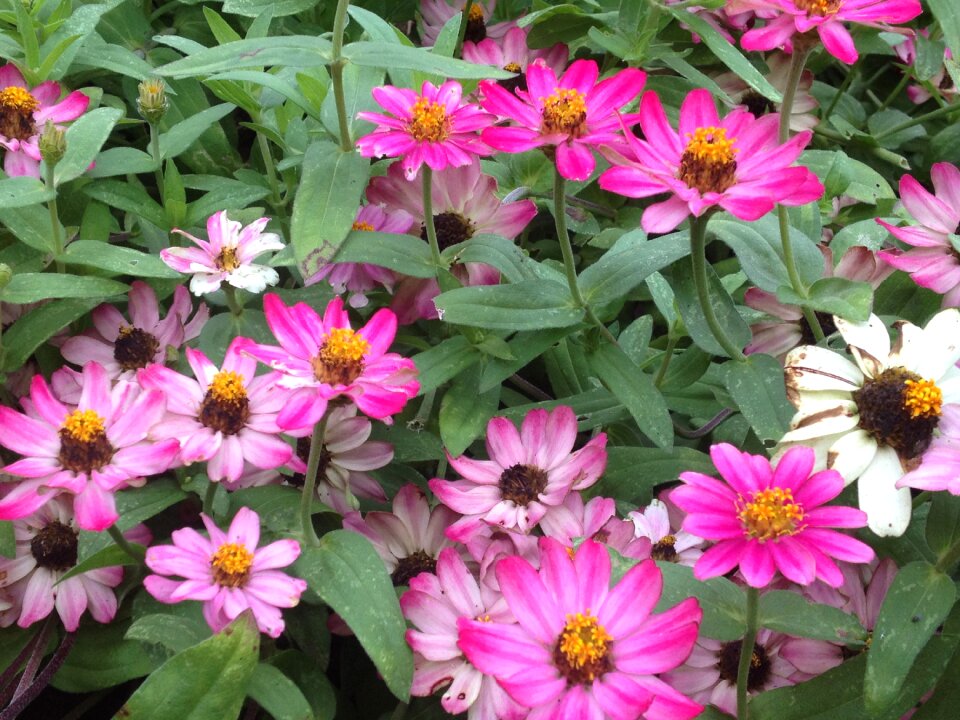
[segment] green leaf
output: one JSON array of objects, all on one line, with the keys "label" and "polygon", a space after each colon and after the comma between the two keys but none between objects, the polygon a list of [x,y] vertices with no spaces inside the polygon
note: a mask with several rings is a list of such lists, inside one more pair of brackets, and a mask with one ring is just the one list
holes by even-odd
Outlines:
[{"label": "green leaf", "polygon": [[960,15],[956,12],[957,8],[953,0],[926,0],[926,5],[933,14],[942,30],[948,46],[952,51],[954,58],[960,57]]},{"label": "green leaf", "polygon": [[418,370],[418,380],[420,384],[420,396],[436,388],[456,376],[475,363],[479,361],[480,355],[470,344],[468,340],[462,335],[457,335],[446,339],[427,350],[416,355],[412,358]]},{"label": "green leaf", "polygon": [[848,156],[840,150],[807,150],[802,154],[799,162],[814,172],[825,186],[825,197],[836,197],[842,195],[848,195],[854,199],[873,204],[880,198],[896,198],[895,194],[889,184],[880,173],[869,166]]},{"label": "green leaf", "polygon": [[165,264],[158,256],[149,254],[130,248],[93,240],[76,240],[69,245],[62,259],[66,264],[97,268],[111,272],[136,277],[163,278],[181,278],[180,274]]},{"label": "green leaf", "polygon": [[10,282],[0,292],[0,298],[5,302],[21,304],[52,298],[96,298],[101,299],[126,294],[130,289],[128,285],[109,279],[65,274],[43,273],[24,273],[14,275]]},{"label": "green leaf", "polygon": [[607,447],[607,466],[599,484],[603,494],[639,505],[647,505],[652,497],[652,491],[659,484],[677,481],[681,472],[690,471],[700,472],[709,475],[716,472],[709,455],[691,448],[679,447],[668,449],[637,447]]},{"label": "green leaf", "polygon": [[153,656],[145,652],[140,642],[123,638],[129,622],[119,620],[107,625],[92,623],[85,625],[84,632],[80,633],[64,664],[54,677],[52,685],[59,690],[72,693],[82,693],[114,687],[135,678],[143,677],[153,671],[160,664]]},{"label": "green leaf", "polygon": [[745,629],[745,621],[744,610],[746,606],[744,591],[725,577],[719,577],[701,582],[693,577],[692,569],[686,566],[667,562],[656,562],[663,575],[664,588],[660,601],[656,607],[657,611],[661,612],[675,605],[689,597],[697,597],[703,612],[703,619],[700,628],[702,635],[722,641],[732,641],[742,637]]},{"label": "green leaf", "polygon": [[482,373],[479,390],[483,392],[502,382],[528,364],[573,331],[573,328],[554,328],[543,330],[536,330],[517,333],[507,344],[513,359],[488,358]]},{"label": "green leaf", "polygon": [[246,308],[241,315],[236,316],[231,313],[220,313],[216,315],[207,322],[199,338],[199,347],[213,363],[220,363],[225,356],[226,350],[232,340],[239,336],[249,337],[259,342],[267,342],[271,341],[272,336],[267,325],[265,315],[262,311]]},{"label": "green leaf", "polygon": [[276,74],[251,70],[237,70],[220,73],[209,80],[222,81],[229,80],[233,81],[255,83],[275,92],[291,101],[311,116],[316,116],[314,107],[295,85]]},{"label": "green leaf", "polygon": [[258,704],[276,720],[313,720],[313,712],[311,706],[298,686],[278,668],[261,662],[256,666],[247,688],[247,695]]},{"label": "green leaf", "polygon": [[113,147],[99,153],[96,158],[96,165],[87,172],[87,177],[92,178],[110,177],[132,173],[136,174],[152,171],[156,165],[152,156],[141,150],[129,147]]},{"label": "green leaf", "polygon": [[0,179],[0,209],[19,208],[46,202],[56,196],[55,191],[47,190],[44,184],[36,178],[25,176],[19,176]]},{"label": "green leaf", "polygon": [[[352,138],[371,132],[375,126],[371,122],[357,117],[357,113],[363,111],[383,112],[382,108],[373,97],[371,90],[384,83],[384,69],[351,64],[347,64],[343,71],[344,102]],[[339,123],[334,92],[329,92],[324,99],[321,108],[321,118],[324,125],[334,137],[339,138]]]},{"label": "green leaf", "polygon": [[160,229],[167,229],[165,213],[162,207],[146,193],[142,186],[116,180],[98,180],[83,188],[83,192],[90,197],[107,205],[130,213],[137,217],[142,217]]},{"label": "green leaf", "polygon": [[[960,541],[960,497],[944,492],[933,493],[930,508],[930,512],[926,525],[926,539],[927,543],[936,556],[938,561],[945,559],[953,547]],[[949,571],[952,567],[944,569]]]},{"label": "green leaf", "polygon": [[128,640],[137,640],[153,645],[160,645],[175,654],[200,643],[211,636],[210,628],[204,623],[200,623],[191,618],[172,614],[152,613],[137,618],[130,626],[125,635]]},{"label": "green leaf", "polygon": [[928,563],[914,562],[900,569],[884,600],[874,629],[873,640],[867,656],[867,666],[864,683],[865,702],[868,709],[878,712],[889,706],[895,699],[916,657],[948,614],[956,599],[957,590],[950,577],[938,571]]},{"label": "green leaf", "polygon": [[91,164],[110,135],[116,123],[124,115],[121,110],[113,108],[99,108],[84,114],[70,125],[65,134],[66,150],[62,158],[54,167],[54,185],[58,186],[83,174]]},{"label": "green leaf", "polygon": [[15,558],[16,550],[16,545],[13,521],[0,521],[0,556],[8,558]]},{"label": "green leaf", "polygon": [[816,281],[809,289],[807,298],[803,298],[788,286],[782,286],[776,290],[777,299],[783,302],[796,305],[806,305],[816,311],[840,316],[854,322],[865,322],[870,316],[873,299],[873,290],[869,283],[850,280],[839,277],[828,277]]},{"label": "green leaf", "polygon": [[343,49],[343,55],[348,61],[358,65],[388,69],[395,68],[414,70],[437,75],[452,79],[505,79],[513,77],[513,73],[456,59],[434,54],[426,49],[416,48],[385,42],[363,41],[348,44]]},{"label": "green leaf", "polygon": [[688,232],[679,232],[649,240],[641,229],[624,234],[605,255],[581,273],[579,283],[584,299],[591,304],[600,305],[623,298],[653,273],[688,255],[690,250]]},{"label": "green leaf", "polygon": [[584,311],[573,306],[567,287],[551,280],[536,279],[508,285],[464,287],[442,293],[434,301],[444,321],[455,324],[507,330],[531,330],[552,327],[567,327],[578,323],[583,319]]},{"label": "green leaf", "polygon": [[786,433],[795,410],[787,399],[784,382],[783,367],[773,356],[762,354],[749,355],[744,362],[726,362],[725,384],[732,398],[759,438],[762,442],[777,441]]},{"label": "green leaf", "polygon": [[334,256],[334,262],[368,263],[391,269],[405,275],[422,278],[433,278],[436,274],[429,247],[422,239],[408,234],[398,234],[369,231],[350,231]]},{"label": "green leaf", "polygon": [[345,530],[336,530],[323,535],[319,547],[305,549],[293,568],[293,573],[307,581],[310,589],[317,593],[349,626],[373,661],[392,693],[401,700],[408,701],[413,672],[412,653],[405,640],[406,623],[400,610],[396,594],[382,561],[370,542],[359,534]]},{"label": "green leaf", "polygon": [[666,403],[650,377],[646,374],[618,347],[604,342],[590,357],[590,365],[603,383],[626,407],[642,432],[659,447],[664,448],[671,447],[673,440],[673,427]]},{"label": "green leaf", "polygon": [[469,447],[471,443],[483,434],[490,419],[496,412],[499,405],[500,389],[499,384],[483,393],[479,391],[480,368],[474,365],[458,375],[456,380],[444,395],[440,405],[439,416],[439,426],[441,438],[444,446],[452,456],[459,456]]},{"label": "green leaf", "polygon": [[22,368],[33,352],[55,334],[88,312],[100,303],[99,299],[88,300],[66,299],[45,304],[32,310],[18,319],[3,335],[3,369],[8,372]]},{"label": "green leaf", "polygon": [[[230,514],[235,514],[241,507],[248,507],[259,515],[262,526],[278,532],[285,532],[299,522],[299,511],[301,491],[295,487],[276,485],[267,485],[258,487],[244,488],[228,494]],[[315,499],[315,507],[319,509],[323,506]]]},{"label": "green leaf", "polygon": [[194,52],[188,56],[155,69],[159,75],[176,78],[209,75],[219,72],[236,70],[242,68],[259,68],[264,66],[281,65],[288,67],[314,67],[328,64],[330,60],[331,41],[318,37],[299,35],[245,39]]},{"label": "green leaf", "polygon": [[55,584],[56,585],[71,577],[99,568],[121,566],[135,566],[141,564],[145,553],[145,548],[132,542],[131,546],[141,557],[141,561],[134,560],[128,553],[115,544],[109,545],[93,554],[77,564],[61,577]]},{"label": "green leaf", "polygon": [[317,4],[319,0],[225,0],[223,7],[223,12],[249,17],[257,17],[266,9],[270,9],[274,17],[293,15],[313,7]]},{"label": "green leaf", "polygon": [[54,247],[51,235],[51,220],[47,208],[38,205],[28,207],[0,209],[0,223],[24,244],[43,253],[49,253],[53,251]]},{"label": "green leaf", "polygon": [[205,109],[181,121],[159,136],[160,155],[162,159],[174,158],[186,151],[195,142],[213,125],[232,112],[236,108],[232,103],[223,103]]},{"label": "green leaf", "polygon": [[134,718],[138,720],[208,720],[212,718],[236,718],[239,714],[248,684],[257,665],[260,637],[251,611],[246,611],[222,631],[206,640],[175,655],[149,676],[117,713],[115,720]]},{"label": "green leaf", "polygon": [[[488,234],[479,234],[456,247],[454,254],[458,262],[476,262],[490,265],[498,269],[507,281],[514,283],[527,279],[541,277],[542,267],[528,256],[512,241],[500,235]],[[448,247],[448,252],[455,249]]]},{"label": "green leaf", "polygon": [[813,603],[798,593],[784,590],[767,591],[759,598],[759,626],[798,637],[812,638],[840,644],[862,644],[867,638],[866,632],[856,617],[832,606]]},{"label": "green leaf", "polygon": [[308,147],[303,159],[303,173],[294,201],[291,222],[291,239],[297,259],[305,276],[311,275],[334,256],[350,231],[370,172],[370,162],[354,151],[344,152],[336,145],[327,141],[316,141]]},{"label": "green leaf", "polygon": [[[690,336],[700,348],[713,355],[726,357],[726,353],[713,336],[700,307],[692,275],[686,263],[679,263],[670,269],[671,286],[675,293],[676,303]],[[724,288],[712,267],[708,265],[707,270],[710,300],[720,325],[726,332],[731,341],[740,348],[745,347],[751,338],[750,329],[738,312],[730,295]]]}]

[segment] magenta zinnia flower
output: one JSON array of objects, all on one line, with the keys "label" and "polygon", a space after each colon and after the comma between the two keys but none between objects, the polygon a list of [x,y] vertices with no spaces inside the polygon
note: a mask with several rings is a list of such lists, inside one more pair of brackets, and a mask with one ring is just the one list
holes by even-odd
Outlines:
[{"label": "magenta zinnia flower", "polygon": [[313,426],[323,416],[329,399],[344,395],[368,416],[389,422],[419,390],[415,366],[411,360],[387,351],[396,334],[396,316],[388,309],[378,310],[361,330],[353,331],[341,299],[337,297],[330,301],[322,318],[303,301],[288,308],[276,294],[267,294],[263,300],[267,322],[281,346],[249,345],[244,351],[282,374],[277,384],[295,390],[277,417],[277,424],[283,429],[297,430]]},{"label": "magenta zinnia flower", "polygon": [[263,470],[279,468],[290,460],[293,448],[281,437],[276,418],[290,394],[275,383],[281,374],[274,372],[254,377],[258,361],[243,352],[253,341],[238,336],[228,347],[220,370],[200,351],[188,347],[186,357],[196,381],[161,365],[153,365],[139,373],[141,386],[162,392],[167,400],[167,415],[152,433],[155,438],[181,438],[180,461],[186,465],[205,460],[207,475],[212,482],[236,483],[244,473],[244,462]]},{"label": "magenta zinnia flower", "polygon": [[451,467],[465,479],[456,481],[432,479],[429,485],[440,501],[465,516],[448,528],[448,537],[464,543],[481,530],[484,525],[527,533],[540,522],[549,507],[560,505],[570,491],[586,489],[598,480],[606,465],[606,434],[600,433],[579,450],[572,452],[577,434],[576,416],[570,407],[560,406],[549,412],[542,409],[531,410],[525,417],[520,432],[508,418],[494,417],[488,423],[486,437],[488,461],[448,456]]},{"label": "magenta zinnia flower", "polygon": [[711,446],[711,457],[725,483],[698,472],[684,472],[679,477],[685,484],[671,491],[671,500],[687,514],[682,529],[717,543],[701,556],[694,568],[694,575],[701,580],[723,575],[738,566],[750,587],[768,587],[778,570],[789,580],[805,586],[819,579],[834,587],[843,583],[843,576],[833,559],[859,563],[871,561],[874,551],[859,540],[827,528],[858,528],[867,525],[866,513],[853,508],[822,505],[840,494],[844,486],[843,476],[833,470],[824,470],[811,475],[816,455],[810,447],[798,446],[788,449],[774,469],[766,457],[741,452],[725,442]]},{"label": "magenta zinnia flower", "polygon": [[653,675],[676,668],[688,657],[696,640],[702,613],[695,598],[689,598],[662,614],[650,614],[661,596],[662,576],[652,559],[635,565],[614,587],[610,587],[611,562],[604,546],[586,539],[571,559],[566,547],[551,538],[541,539],[541,569],[537,571],[521,557],[508,557],[497,563],[496,572],[504,597],[518,623],[514,624],[459,618],[460,646],[469,661],[481,671],[494,677],[516,702],[533,709],[530,718],[617,718],[621,720],[688,720],[705,709]]},{"label": "magenta zinnia flower", "polygon": [[144,485],[145,477],[167,470],[177,453],[180,444],[174,438],[154,443],[147,441],[148,434],[163,417],[165,402],[162,392],[154,390],[143,391],[133,383],[121,382],[112,387],[106,372],[99,364],[92,362],[83,367],[83,385],[77,406],[67,406],[55,397],[41,375],[33,377],[27,415],[0,405],[0,444],[25,458],[4,467],[3,471],[24,479],[0,501],[0,520],[19,519],[32,513],[61,492],[73,494],[77,525],[84,530],[103,531],[118,519],[113,493],[126,487]]},{"label": "magenta zinnia flower", "polygon": [[385,86],[372,89],[373,97],[389,114],[370,112],[358,112],[357,117],[377,124],[375,131],[357,140],[357,147],[363,157],[402,157],[402,166],[408,179],[413,180],[423,163],[433,170],[474,164],[477,156],[489,155],[491,151],[476,134],[477,130],[491,125],[496,119],[471,103],[462,103],[462,85],[452,80],[444,83],[438,88],[429,82],[423,82],[420,96],[410,89]]},{"label": "magenta zinnia flower", "polygon": [[[146,565],[156,574],[147,576],[143,581],[147,591],[160,602],[173,604],[188,600],[202,600],[204,617],[214,632],[219,632],[246,609],[251,610],[260,631],[274,638],[279,637],[285,627],[280,608],[295,607],[307,586],[306,582],[278,571],[295,561],[301,550],[298,542],[291,539],[282,539],[260,548],[260,520],[256,512],[243,506],[235,515],[227,532],[222,532],[206,514],[200,514],[209,535],[209,540],[188,526],[172,533],[173,545],[152,546],[146,552]],[[185,579],[178,580],[163,576],[178,576]]]},{"label": "magenta zinnia flower", "polygon": [[898,239],[914,248],[904,252],[898,249],[880,251],[878,255],[893,267],[908,272],[916,283],[942,295],[942,307],[960,307],[960,260],[950,238],[960,229],[960,170],[950,163],[935,163],[930,170],[935,193],[928,192],[913,176],[905,175],[901,178],[899,187],[902,204],[918,224],[897,227],[879,219],[875,220]]},{"label": "magenta zinnia flower", "polygon": [[77,90],[60,100],[61,90],[59,83],[48,81],[29,89],[18,67],[8,63],[0,68],[0,144],[6,151],[4,159],[4,170],[8,176],[29,176],[40,178],[39,166],[41,158],[38,142],[46,122],[62,123],[74,120],[85,112],[89,104],[89,98]]},{"label": "magenta zinnia flower", "polygon": [[284,245],[278,234],[263,232],[270,218],[261,218],[246,226],[238,222],[229,220],[224,210],[210,216],[207,222],[207,242],[176,228],[172,231],[193,241],[199,247],[191,248],[170,247],[160,251],[161,258],[167,265],[181,273],[192,275],[190,286],[191,291],[198,296],[218,290],[223,282],[240,289],[255,293],[262,293],[268,285],[275,285],[280,280],[277,271],[267,266],[253,263],[254,259],[266,252],[284,249]]},{"label": "magenta zinnia flower", "polygon": [[669,192],[671,197],[646,208],[642,217],[642,228],[649,233],[672,232],[688,215],[699,217],[716,205],[744,220],[756,220],[773,209],[776,204],[801,205],[817,200],[823,193],[823,186],[809,169],[793,165],[813,135],[808,131],[799,133],[782,145],[777,141],[779,114],[768,114],[758,119],[742,108],[735,108],[721,120],[708,90],[697,89],[687,95],[680,110],[679,132],[671,127],[656,92],[646,92],[640,104],[639,122],[644,140],[626,131],[626,142],[608,146],[604,154],[618,166],[607,170],[598,178],[601,188],[629,197],[643,198]]},{"label": "magenta zinnia flower", "polygon": [[545,146],[555,146],[557,171],[565,178],[578,181],[586,180],[594,172],[595,160],[590,148],[613,141],[618,137],[621,127],[617,112],[632,101],[642,89],[646,76],[641,70],[626,68],[598,83],[599,70],[595,61],[577,59],[558,80],[556,73],[540,59],[527,66],[526,89],[512,93],[491,80],[481,81],[479,88],[483,96],[480,102],[484,109],[502,118],[513,120],[518,126],[484,128],[481,136],[484,142],[498,150],[514,153]]}]

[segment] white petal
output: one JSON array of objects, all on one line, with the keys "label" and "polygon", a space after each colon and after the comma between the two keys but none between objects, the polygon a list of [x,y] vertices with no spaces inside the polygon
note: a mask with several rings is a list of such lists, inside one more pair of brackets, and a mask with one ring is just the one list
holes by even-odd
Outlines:
[{"label": "white petal", "polygon": [[814,346],[802,346],[790,352],[785,359],[785,378],[792,401],[798,393],[821,391],[827,390],[852,392],[863,385],[863,375],[855,365],[839,354],[827,349]]},{"label": "white petal", "polygon": [[834,403],[827,407],[820,407],[805,403],[797,412],[791,422],[791,430],[781,439],[785,442],[796,442],[823,436],[846,432],[856,427],[859,421],[859,415],[856,404],[851,401],[840,403]]},{"label": "white petal", "polygon": [[847,343],[850,351],[863,373],[869,377],[875,377],[887,366],[890,353],[890,339],[887,329],[879,318],[872,314],[866,323],[853,323],[838,317],[834,318],[837,328]]},{"label": "white petal", "polygon": [[912,343],[910,365],[904,361],[903,365],[926,379],[939,380],[960,358],[960,311],[952,307],[935,315],[928,323],[920,335],[919,343]]},{"label": "white petal", "polygon": [[860,509],[867,513],[869,528],[879,536],[899,536],[904,533],[910,521],[912,509],[911,494],[909,488],[896,489],[896,483],[905,474],[897,453],[887,445],[879,448],[872,462],[858,479],[858,492]]},{"label": "white petal", "polygon": [[858,429],[844,435],[831,446],[828,452],[827,463],[828,467],[839,472],[847,484],[857,479],[863,473],[873,460],[878,450],[878,445],[876,441],[870,434],[863,430]]}]

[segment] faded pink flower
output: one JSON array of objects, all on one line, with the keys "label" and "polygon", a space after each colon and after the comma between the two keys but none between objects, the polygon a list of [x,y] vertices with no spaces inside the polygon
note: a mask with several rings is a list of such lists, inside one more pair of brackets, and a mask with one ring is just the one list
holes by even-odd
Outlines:
[{"label": "faded pink flower", "polygon": [[[757,118],[772,112],[780,113],[780,107],[750,87],[740,76],[733,72],[726,72],[714,78],[717,83],[737,105],[741,105]],[[809,70],[804,70],[794,98],[790,120],[790,129],[795,132],[813,129],[820,122],[816,114],[819,104],[810,91],[814,80],[814,74]],[[791,61],[790,56],[780,52],[768,54],[765,61],[769,69],[766,78],[772,86],[782,93],[786,89]]]},{"label": "faded pink flower", "polygon": [[439,34],[448,21],[461,12],[469,1],[468,21],[464,36],[466,42],[480,42],[486,38],[501,39],[509,29],[515,27],[516,23],[512,21],[490,24],[496,4],[496,0],[420,0],[420,15],[422,20],[420,31],[423,47],[430,47],[434,45]]},{"label": "faded pink flower", "polygon": [[527,44],[527,32],[525,28],[514,27],[509,29],[500,41],[488,37],[477,42],[466,41],[463,46],[463,59],[472,63],[489,65],[511,72],[518,73],[517,77],[511,79],[499,81],[500,85],[511,91],[517,89],[526,90],[526,70],[533,61],[540,60],[556,73],[562,73],[567,63],[569,52],[568,47],[562,43],[557,43],[548,48],[536,49],[529,48]]},{"label": "faded pink flower", "polygon": [[702,554],[703,539],[672,525],[667,506],[663,501],[655,499],[641,511],[632,511],[627,515],[633,522],[637,538],[647,538],[652,545],[650,555],[654,560],[676,563],[693,567]]}]

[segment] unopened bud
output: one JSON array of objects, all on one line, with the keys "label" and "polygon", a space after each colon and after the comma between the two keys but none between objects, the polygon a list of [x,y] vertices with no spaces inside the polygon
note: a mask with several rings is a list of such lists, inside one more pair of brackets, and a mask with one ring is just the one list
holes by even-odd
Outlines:
[{"label": "unopened bud", "polygon": [[38,143],[41,156],[49,167],[55,166],[63,156],[66,150],[65,130],[55,125],[52,121],[48,120],[40,137]]},{"label": "unopened bud", "polygon": [[13,276],[13,271],[8,265],[4,263],[0,263],[0,289],[4,288],[9,283]]},{"label": "unopened bud", "polygon": [[169,106],[167,98],[165,85],[162,79],[154,78],[142,82],[138,85],[139,93],[137,104],[140,113],[148,123],[155,125],[162,119]]}]

